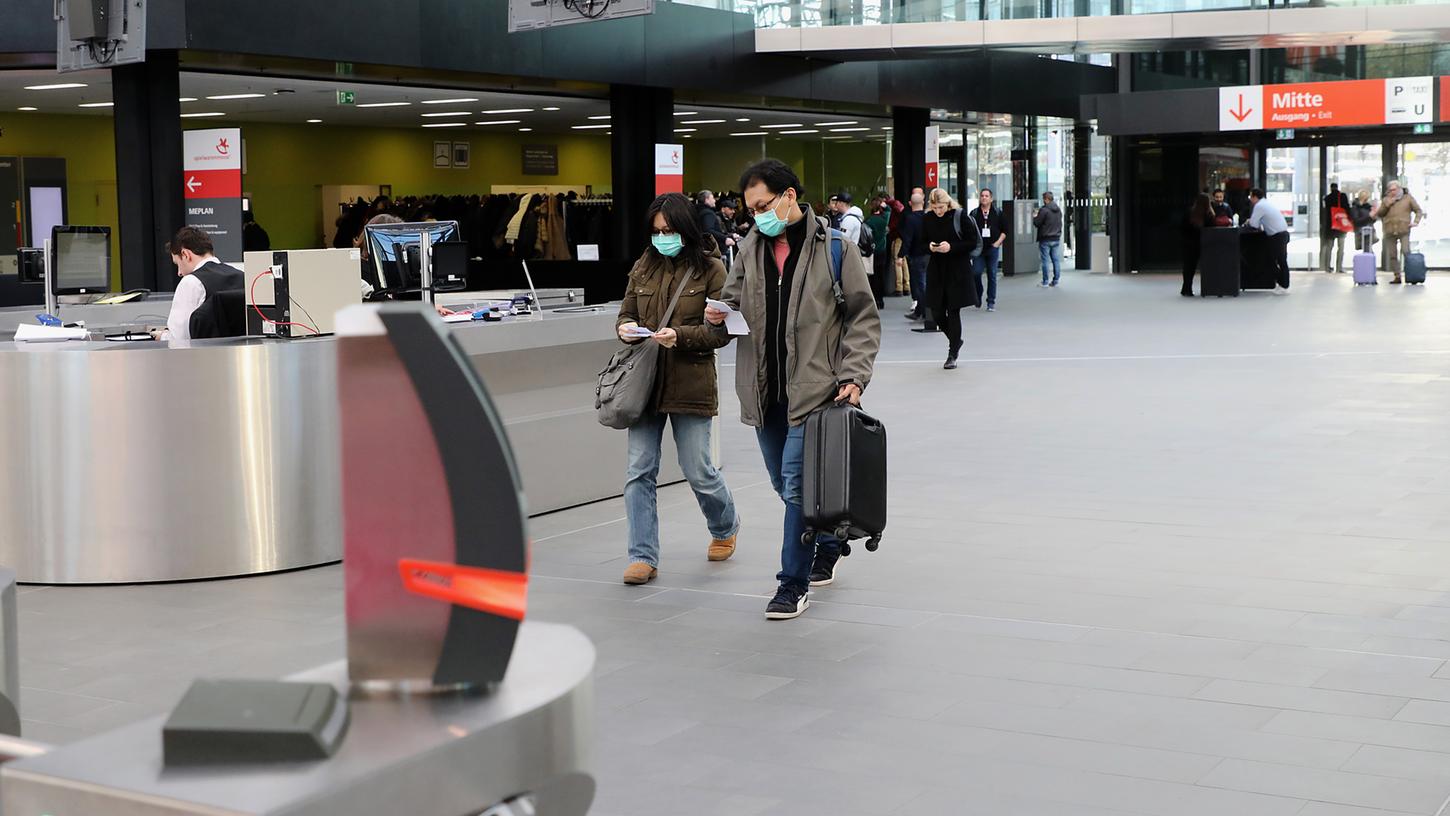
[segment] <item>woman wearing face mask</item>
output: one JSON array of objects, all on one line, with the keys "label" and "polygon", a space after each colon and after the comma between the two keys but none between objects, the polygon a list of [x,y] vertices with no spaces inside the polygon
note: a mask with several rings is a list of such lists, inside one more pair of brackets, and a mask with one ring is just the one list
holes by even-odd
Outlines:
[{"label": "woman wearing face mask", "polygon": [[[652,340],[662,347],[651,410],[628,430],[628,460],[625,493],[630,562],[622,576],[625,584],[645,584],[656,577],[660,551],[656,483],[666,420],[671,426],[682,470],[693,490],[711,536],[706,558],[723,562],[733,554],[739,523],[733,498],[711,457],[711,426],[718,409],[715,350],[729,342],[729,336],[712,333],[704,322],[705,299],[719,297],[727,275],[715,241],[701,231],[691,202],[678,192],[657,197],[646,212],[652,241],[631,272],[617,322],[618,337],[627,344]],[[661,325],[678,290],[678,302],[666,325]],[[653,334],[636,336],[642,326]]]},{"label": "woman wearing face mask", "polygon": [[929,251],[925,304],[937,318],[937,322],[949,340],[949,354],[943,368],[955,370],[959,351],[963,345],[960,309],[980,305],[971,273],[972,258],[980,240],[972,221],[963,214],[957,202],[942,188],[931,190],[928,211],[923,218],[923,236]]}]

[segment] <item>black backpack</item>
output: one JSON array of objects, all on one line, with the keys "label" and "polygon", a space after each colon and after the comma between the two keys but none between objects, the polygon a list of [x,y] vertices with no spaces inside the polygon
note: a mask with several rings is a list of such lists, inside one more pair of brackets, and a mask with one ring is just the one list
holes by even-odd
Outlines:
[{"label": "black backpack", "polygon": [[873,256],[875,249],[875,237],[872,230],[863,218],[852,213],[848,213],[842,220],[846,217],[857,217],[860,224],[860,231],[858,241],[858,247],[860,254],[863,258],[869,258]]}]

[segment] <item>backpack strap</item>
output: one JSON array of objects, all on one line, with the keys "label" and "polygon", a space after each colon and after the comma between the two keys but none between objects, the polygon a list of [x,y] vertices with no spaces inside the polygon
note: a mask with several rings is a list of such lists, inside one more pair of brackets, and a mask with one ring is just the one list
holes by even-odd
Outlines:
[{"label": "backpack strap", "polygon": [[829,266],[832,278],[832,291],[838,310],[844,318],[846,305],[845,298],[841,283],[843,258],[845,245],[845,236],[842,231],[832,228],[828,231],[829,259]]}]

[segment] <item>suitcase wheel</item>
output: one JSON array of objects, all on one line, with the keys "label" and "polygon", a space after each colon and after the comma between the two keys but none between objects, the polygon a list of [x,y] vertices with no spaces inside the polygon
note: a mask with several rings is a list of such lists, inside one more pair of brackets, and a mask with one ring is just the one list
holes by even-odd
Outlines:
[{"label": "suitcase wheel", "polygon": [[852,552],[852,548],[849,542],[843,539],[840,543],[839,550],[841,557],[849,557]]},{"label": "suitcase wheel", "polygon": [[811,546],[815,544],[817,532],[809,528],[802,534],[801,542],[803,546]]},{"label": "suitcase wheel", "polygon": [[834,532],[835,537],[843,542],[848,540],[850,536],[850,530],[846,527],[838,527]]},{"label": "suitcase wheel", "polygon": [[878,549],[880,541],[880,536],[874,537],[866,541],[865,548],[870,552],[874,552]]}]

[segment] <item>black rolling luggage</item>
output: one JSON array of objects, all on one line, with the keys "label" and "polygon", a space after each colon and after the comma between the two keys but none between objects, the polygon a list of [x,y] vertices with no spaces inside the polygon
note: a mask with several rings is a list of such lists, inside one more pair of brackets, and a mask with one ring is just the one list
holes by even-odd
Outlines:
[{"label": "black rolling luggage", "polygon": [[1199,267],[1201,277],[1200,292],[1203,297],[1238,297],[1240,293],[1240,246],[1238,230],[1233,228],[1204,228],[1201,233],[1201,249]]},{"label": "black rolling luggage", "polygon": [[850,555],[850,539],[867,538],[867,551],[876,550],[885,527],[887,515],[887,444],[885,427],[881,422],[848,403],[838,403],[812,413],[806,421],[802,504],[807,528],[807,541],[813,541],[817,533],[833,534],[841,540],[841,555]]}]

